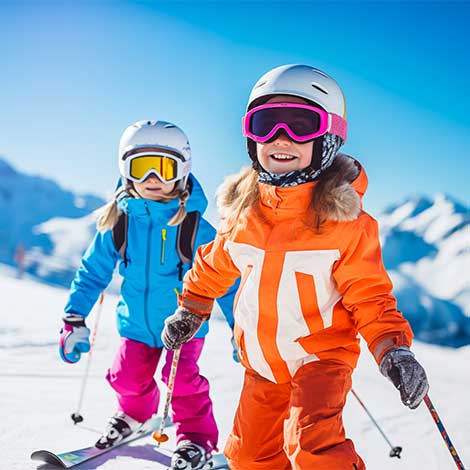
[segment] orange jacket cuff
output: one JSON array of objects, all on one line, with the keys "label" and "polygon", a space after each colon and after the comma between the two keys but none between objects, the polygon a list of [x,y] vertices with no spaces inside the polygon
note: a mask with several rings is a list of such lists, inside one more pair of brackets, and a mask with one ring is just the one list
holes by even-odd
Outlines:
[{"label": "orange jacket cuff", "polygon": [[407,336],[404,332],[398,332],[393,334],[389,334],[385,336],[382,336],[372,342],[369,346],[369,348],[375,359],[378,364],[380,364],[383,357],[388,351],[396,347],[404,346],[411,347],[411,342]]},{"label": "orange jacket cuff", "polygon": [[211,314],[214,302],[214,299],[212,299],[195,294],[185,289],[182,294],[178,295],[178,305],[194,313],[207,318]]}]

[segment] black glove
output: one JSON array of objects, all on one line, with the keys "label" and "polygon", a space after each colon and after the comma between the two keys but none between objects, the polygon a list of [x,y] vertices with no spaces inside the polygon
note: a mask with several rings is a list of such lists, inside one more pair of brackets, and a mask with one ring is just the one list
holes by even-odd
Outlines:
[{"label": "black glove", "polygon": [[411,409],[417,408],[428,391],[429,386],[425,372],[423,368],[416,360],[413,354],[407,346],[393,348],[383,356],[380,365],[380,370],[382,374],[390,380],[400,392],[402,402]]},{"label": "black glove", "polygon": [[161,338],[166,348],[172,350],[178,349],[185,343],[194,337],[202,324],[207,318],[194,313],[182,307],[176,309],[175,313],[165,320],[165,326],[162,333]]}]

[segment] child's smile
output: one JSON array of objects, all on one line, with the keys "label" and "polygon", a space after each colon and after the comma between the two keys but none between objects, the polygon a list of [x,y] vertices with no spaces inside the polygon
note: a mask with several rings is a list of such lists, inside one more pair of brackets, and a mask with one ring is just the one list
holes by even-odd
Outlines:
[{"label": "child's smile", "polygon": [[291,161],[297,158],[299,156],[286,153],[273,153],[269,155],[271,156],[270,157],[276,161],[284,161],[286,162]]}]

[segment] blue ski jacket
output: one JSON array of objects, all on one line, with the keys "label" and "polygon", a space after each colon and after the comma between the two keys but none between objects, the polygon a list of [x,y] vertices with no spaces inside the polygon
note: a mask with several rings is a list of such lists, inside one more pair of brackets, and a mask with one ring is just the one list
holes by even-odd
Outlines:
[{"label": "blue ski jacket", "polygon": [[[180,261],[176,248],[177,228],[166,224],[178,210],[180,200],[176,199],[165,203],[144,199],[128,198],[120,201],[118,207],[128,215],[128,234],[126,255],[127,261],[126,265],[116,249],[112,237],[112,230],[97,233],[83,256],[80,266],[72,283],[70,295],[64,312],[87,316],[103,290],[107,287],[111,280],[116,263],[119,263],[119,272],[123,279],[117,310],[118,328],[119,334],[123,337],[142,342],[152,347],[163,347],[160,336],[164,326],[164,320],[174,312],[177,307],[177,292],[181,292],[182,283],[179,279],[178,265]],[[199,183],[194,176],[190,175],[193,188],[190,196],[185,203],[188,211],[199,211],[202,215],[207,207],[207,199]],[[231,328],[233,328],[233,303],[238,284],[238,280],[225,295],[217,300]],[[216,232],[213,226],[201,216],[197,231],[194,249],[213,240]],[[208,331],[209,322],[205,321],[195,337],[204,337]],[[190,265],[185,264],[183,274],[189,269]]]}]

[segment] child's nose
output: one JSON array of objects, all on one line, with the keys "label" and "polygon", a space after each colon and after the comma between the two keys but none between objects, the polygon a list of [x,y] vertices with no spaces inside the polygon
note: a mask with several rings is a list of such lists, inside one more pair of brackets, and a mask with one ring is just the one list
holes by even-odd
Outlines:
[{"label": "child's nose", "polygon": [[146,179],[147,181],[154,182],[160,182],[160,179],[153,173],[151,173]]},{"label": "child's nose", "polygon": [[285,145],[285,146],[290,144],[291,142],[291,140],[287,134],[283,131],[279,132],[274,141],[275,142],[278,144]]}]

